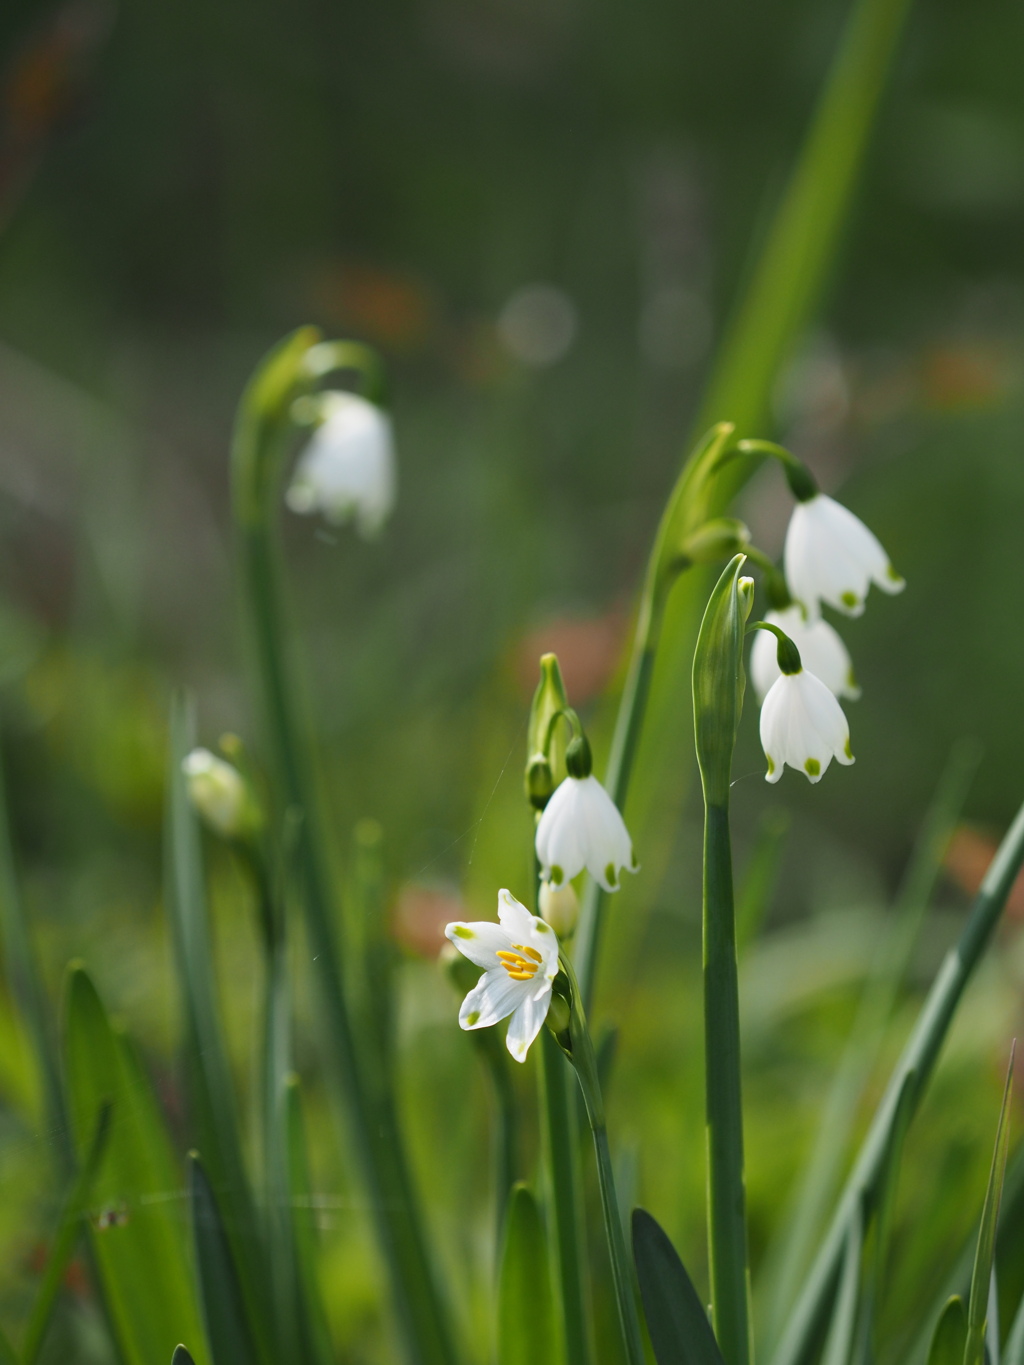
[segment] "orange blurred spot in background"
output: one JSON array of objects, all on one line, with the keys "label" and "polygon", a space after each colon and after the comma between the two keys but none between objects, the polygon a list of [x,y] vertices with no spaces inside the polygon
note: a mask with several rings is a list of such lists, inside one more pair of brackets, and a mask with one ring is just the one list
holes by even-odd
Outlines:
[{"label": "orange blurred spot in background", "polygon": [[620,605],[599,616],[582,618],[566,616],[554,619],[533,630],[524,637],[517,649],[516,672],[524,694],[531,694],[537,683],[539,658],[545,653],[552,652],[557,655],[571,704],[575,706],[584,704],[604,691],[615,672],[624,649],[630,617]]},{"label": "orange blurred spot in background", "polygon": [[[998,842],[995,837],[971,826],[962,825],[954,833],[944,859],[944,867],[958,887],[972,897],[976,894],[997,850]],[[1024,871],[1016,879],[1010,894],[1005,911],[1006,918],[1016,921],[1024,920]]]},{"label": "orange blurred spot in background", "polygon": [[392,935],[401,946],[420,956],[435,958],[445,943],[444,928],[449,922],[466,919],[466,907],[461,897],[453,887],[424,885],[410,882],[400,888],[392,911],[391,924]]}]

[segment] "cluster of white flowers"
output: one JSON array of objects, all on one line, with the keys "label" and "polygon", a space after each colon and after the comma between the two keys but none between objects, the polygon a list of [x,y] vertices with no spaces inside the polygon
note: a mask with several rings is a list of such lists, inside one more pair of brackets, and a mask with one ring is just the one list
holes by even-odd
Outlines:
[{"label": "cluster of white flowers", "polygon": [[849,616],[861,615],[871,582],[891,595],[905,586],[876,537],[853,513],[822,493],[817,493],[797,504],[788,527],[784,551],[785,580],[792,601],[787,607],[767,613],[765,621],[787,635],[799,652],[801,668],[794,672],[783,672],[775,639],[767,631],[758,632],[751,654],[751,677],[761,701],[760,734],[767,761],[767,781],[778,782],[786,764],[803,772],[812,783],[818,782],[833,758],[845,765],[853,762],[848,723],[837,698],[855,699],[859,695],[848,650],[834,628],[820,616],[822,602]]}]

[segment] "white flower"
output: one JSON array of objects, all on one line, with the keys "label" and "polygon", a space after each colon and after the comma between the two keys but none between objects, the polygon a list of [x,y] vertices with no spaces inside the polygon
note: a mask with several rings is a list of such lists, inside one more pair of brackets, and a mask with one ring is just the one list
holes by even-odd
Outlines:
[{"label": "white flower", "polygon": [[391,512],[397,490],[391,420],[381,408],[358,395],[339,391],[323,395],[324,418],[302,453],[286,497],[288,507],[300,514],[320,512],[332,523],[341,524],[353,517],[361,534],[368,537],[377,533]]},{"label": "white flower", "polygon": [[[763,619],[783,630],[795,644],[807,669],[824,683],[835,696],[855,699],[861,695],[855,681],[850,656],[841,638],[832,626],[821,617],[808,621],[801,606],[795,603],[779,611],[769,611]],[[757,631],[751,652],[750,661],[751,678],[759,699],[763,701],[770,688],[780,675],[777,659],[777,642],[769,632]]]},{"label": "white flower", "polygon": [[818,614],[820,600],[849,616],[860,616],[871,581],[889,594],[900,592],[906,584],[893,568],[885,551],[873,533],[850,511],[829,497],[820,493],[796,505],[787,530],[784,554],[785,575],[790,592],[814,617]]},{"label": "white flower", "polygon": [[186,777],[190,800],[203,819],[218,833],[227,839],[237,837],[251,827],[253,810],[246,783],[237,769],[205,748],[195,748],[182,760],[182,770]]},{"label": "white flower", "polygon": [[812,783],[818,782],[834,756],[843,765],[855,762],[850,746],[848,723],[839,703],[825,684],[812,673],[802,669],[794,674],[781,673],[766,695],[760,714],[760,738],[768,763],[766,781],[776,782],[780,779],[785,763],[804,772]]},{"label": "white flower", "polygon": [[575,878],[585,867],[607,892],[619,889],[619,872],[625,867],[632,871],[638,870],[630,836],[619,811],[599,781],[591,774],[581,778],[567,776],[556,789],[542,813],[536,832],[535,848],[545,879],[558,886]]},{"label": "white flower", "polygon": [[448,923],[444,934],[461,953],[485,972],[463,1002],[458,1020],[464,1031],[491,1026],[512,1015],[505,1042],[514,1060],[523,1062],[546,1017],[551,1003],[552,982],[559,972],[559,949],[557,935],[545,921],[534,916],[505,889],[498,892],[498,922]]}]

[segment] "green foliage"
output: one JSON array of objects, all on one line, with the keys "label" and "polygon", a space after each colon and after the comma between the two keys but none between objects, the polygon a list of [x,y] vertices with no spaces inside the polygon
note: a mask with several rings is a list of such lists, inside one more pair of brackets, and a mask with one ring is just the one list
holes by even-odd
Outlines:
[{"label": "green foliage", "polygon": [[991,1169],[983,1207],[967,1313],[967,1334],[963,1365],[984,1365],[986,1350],[986,1333],[999,1217],[1009,1141],[1009,1110],[1012,1087],[1014,1059],[1011,1055],[997,1129]]},{"label": "green foliage", "polygon": [[721,1365],[722,1357],[702,1303],[684,1266],[670,1240],[655,1219],[645,1210],[637,1208],[632,1215],[633,1250],[647,1328],[658,1365]]},{"label": "green foliage", "polygon": [[967,1319],[963,1301],[959,1296],[952,1296],[947,1302],[936,1325],[929,1351],[927,1365],[963,1365],[967,1336]]},{"label": "green foliage", "polygon": [[555,1313],[551,1295],[551,1269],[547,1237],[540,1209],[531,1191],[523,1184],[516,1184],[509,1195],[499,1276],[497,1308],[497,1359],[500,1365],[556,1365],[559,1355]]},{"label": "green foliage", "polygon": [[169,1357],[183,1333],[196,1343],[203,1339],[181,1221],[175,1214],[181,1178],[151,1087],[125,1035],[115,1030],[84,967],[72,965],[65,985],[64,1034],[68,1107],[76,1149],[83,1163],[87,1158],[102,1107],[112,1104],[114,1119],[91,1194],[95,1208],[107,1217],[94,1219],[90,1234],[93,1254],[118,1345],[128,1365],[143,1365]]},{"label": "green foliage", "polygon": [[273,1358],[271,1344],[266,1338],[253,1333],[247,1314],[237,1268],[218,1204],[198,1154],[192,1153],[189,1159],[189,1186],[196,1268],[204,1319],[213,1365],[251,1365],[255,1360],[269,1365]]}]

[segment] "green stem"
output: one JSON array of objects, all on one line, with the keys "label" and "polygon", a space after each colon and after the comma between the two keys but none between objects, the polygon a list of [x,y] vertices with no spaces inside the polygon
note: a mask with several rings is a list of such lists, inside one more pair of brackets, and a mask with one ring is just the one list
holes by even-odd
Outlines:
[{"label": "green stem", "polygon": [[709,1254],[714,1328],[726,1365],[749,1365],[750,1355],[749,1282],[744,1178],[738,985],[728,805],[705,804],[703,940],[708,1177]]},{"label": "green stem", "polygon": [[[603,1102],[595,1055],[578,988],[571,967],[563,957],[562,965],[572,981],[572,1000],[570,1026],[572,1060],[581,1088],[594,1143],[601,1200],[618,1311],[628,1365],[647,1365],[636,1299],[632,1258],[628,1249],[615,1187],[614,1173],[609,1149]],[[546,1037],[555,1042],[549,1032],[545,1031]]]},{"label": "green stem", "polygon": [[337,908],[322,829],[322,819],[306,727],[301,723],[284,610],[279,553],[274,534],[281,470],[291,430],[290,411],[293,400],[309,390],[312,379],[303,362],[311,354],[325,359],[314,368],[317,377],[339,363],[355,367],[359,357],[339,358],[338,348],[323,353],[311,328],[290,337],[262,364],[242,400],[233,453],[233,489],[241,569],[251,620],[251,635],[272,766],[282,809],[302,812],[296,836],[296,857],[312,955],[317,967],[334,1061],[379,1238],[388,1267],[408,1359],[422,1365],[450,1365],[455,1357],[448,1321],[440,1300],[399,1133],[395,1109],[383,1083],[366,1068],[346,996],[340,953],[335,931]]},{"label": "green stem", "polygon": [[[540,1040],[540,1100],[554,1229],[554,1236],[567,1365],[588,1365],[594,1355],[589,1326],[585,1237],[578,1123],[569,1067],[556,1040],[545,1027]],[[534,858],[535,901],[539,897],[540,867]]]},{"label": "green stem", "polygon": [[911,1113],[919,1103],[933,1071],[964,990],[990,940],[1024,859],[1024,806],[1002,842],[985,877],[958,943],[947,953],[852,1168],[825,1237],[772,1361],[772,1365],[803,1365],[811,1359],[817,1332],[832,1300],[851,1220],[856,1214],[863,1189],[873,1189],[888,1153],[891,1128],[908,1073],[915,1073]]}]

